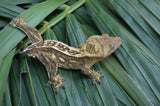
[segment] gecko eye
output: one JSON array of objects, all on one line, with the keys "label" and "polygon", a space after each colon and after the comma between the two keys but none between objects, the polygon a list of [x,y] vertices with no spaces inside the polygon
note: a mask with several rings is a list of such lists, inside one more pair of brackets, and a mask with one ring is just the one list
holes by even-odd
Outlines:
[{"label": "gecko eye", "polygon": [[112,44],[111,50],[112,48],[112,51],[115,47],[115,44]]}]

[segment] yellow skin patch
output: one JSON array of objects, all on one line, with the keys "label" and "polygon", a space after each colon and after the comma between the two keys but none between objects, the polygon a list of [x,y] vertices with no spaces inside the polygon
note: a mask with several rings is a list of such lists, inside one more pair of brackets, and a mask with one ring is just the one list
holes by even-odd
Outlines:
[{"label": "yellow skin patch", "polygon": [[96,35],[89,37],[85,44],[83,44],[79,45],[79,48],[74,48],[67,45],[61,42],[52,40],[48,40],[44,41],[36,28],[33,28],[27,25],[26,22],[21,19],[21,17],[17,17],[17,19],[13,19],[14,24],[10,24],[11,27],[16,27],[20,29],[25,32],[30,40],[31,40],[32,44],[26,48],[23,52],[29,56],[37,57],[45,66],[47,70],[49,79],[48,83],[45,85],[49,86],[50,84],[54,84],[56,92],[58,93],[59,92],[59,88],[60,86],[64,88],[66,87],[63,83],[64,78],[60,77],[60,75],[57,75],[57,69],[58,67],[66,69],[80,69],[82,73],[90,77],[92,81],[93,85],[94,84],[96,80],[100,85],[100,78],[104,76],[101,75],[95,71],[90,69],[91,66],[97,62],[98,62],[105,58],[115,51],[120,45],[122,40],[118,37],[110,37],[106,34],[101,35]]}]

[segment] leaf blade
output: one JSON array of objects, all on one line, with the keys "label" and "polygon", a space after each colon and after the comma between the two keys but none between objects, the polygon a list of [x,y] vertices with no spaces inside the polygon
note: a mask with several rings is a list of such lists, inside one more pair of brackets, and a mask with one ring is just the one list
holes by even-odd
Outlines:
[{"label": "leaf blade", "polygon": [[[55,0],[49,0],[44,2],[37,4],[39,5],[36,5],[25,11],[21,14],[19,15],[24,19],[22,20],[27,20],[28,25],[34,27],[39,23],[48,15],[59,6],[65,2],[69,0],[59,0],[59,2],[58,2]],[[25,37],[25,34],[18,30],[14,28],[12,28],[7,25],[0,33],[0,42],[1,40],[0,46],[1,50],[0,48],[0,60],[12,49]],[[46,8],[47,5],[47,10]]]}]

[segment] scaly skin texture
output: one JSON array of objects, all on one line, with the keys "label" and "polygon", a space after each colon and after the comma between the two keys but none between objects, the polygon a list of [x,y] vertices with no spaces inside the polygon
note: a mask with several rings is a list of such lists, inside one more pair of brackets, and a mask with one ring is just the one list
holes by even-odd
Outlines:
[{"label": "scaly skin texture", "polygon": [[16,18],[12,19],[13,22],[15,22],[15,24],[10,24],[11,27],[15,27],[20,29],[25,32],[27,36],[28,36],[32,43],[39,42],[39,41],[43,41],[43,40],[37,29],[32,27],[28,26],[26,22],[22,20],[20,16],[18,16],[16,20]]},{"label": "scaly skin texture", "polygon": [[94,84],[96,80],[100,85],[100,78],[104,76],[101,75],[95,71],[90,69],[91,66],[97,62],[98,62],[105,58],[115,51],[120,45],[122,40],[118,37],[110,37],[106,34],[101,35],[103,36],[96,35],[89,37],[85,44],[79,45],[79,48],[74,48],[67,45],[63,43],[58,41],[50,40],[43,41],[42,37],[41,36],[36,29],[28,26],[25,21],[23,21],[19,16],[17,19],[13,19],[14,24],[10,24],[10,26],[19,28],[20,29],[26,33],[30,40],[31,40],[32,44],[26,48],[23,52],[29,56],[35,56],[43,63],[47,70],[49,79],[47,86],[51,85],[49,84],[54,84],[56,92],[58,93],[59,92],[59,88],[61,85],[64,89],[66,87],[63,83],[64,78],[60,77],[60,75],[57,75],[57,69],[58,67],[66,69],[80,69],[82,73],[90,77],[92,81],[93,85]]}]

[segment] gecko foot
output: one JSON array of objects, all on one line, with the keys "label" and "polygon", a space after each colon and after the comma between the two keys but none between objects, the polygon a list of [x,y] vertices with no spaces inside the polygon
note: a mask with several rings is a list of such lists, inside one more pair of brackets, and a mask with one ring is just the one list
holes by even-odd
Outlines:
[{"label": "gecko foot", "polygon": [[82,70],[82,74],[83,73],[87,75],[91,78],[92,82],[92,85],[94,85],[96,81],[100,84],[101,83],[100,78],[105,76],[99,74],[99,71],[97,72],[93,70],[89,69],[90,70],[85,71],[87,70]]},{"label": "gecko foot", "polygon": [[45,85],[47,86],[51,86],[49,85],[54,84],[56,93],[59,93],[59,87],[65,88],[65,84],[64,86],[63,82],[65,79],[61,77],[59,76],[61,75],[58,75],[49,80],[47,84]]},{"label": "gecko foot", "polygon": [[97,72],[93,70],[90,78],[91,78],[92,82],[92,85],[94,85],[97,80],[98,85],[99,84],[101,84],[100,78],[103,78],[104,76],[99,74],[100,72],[99,71]]}]

